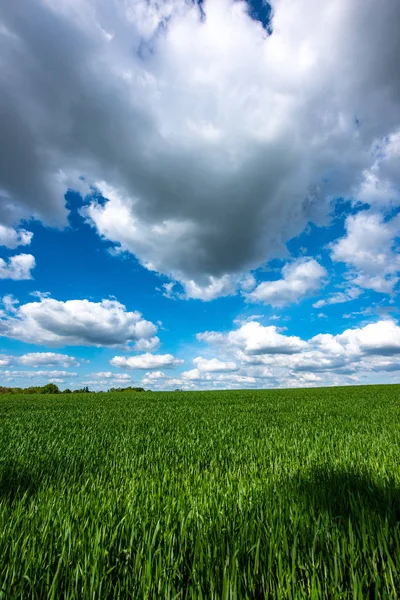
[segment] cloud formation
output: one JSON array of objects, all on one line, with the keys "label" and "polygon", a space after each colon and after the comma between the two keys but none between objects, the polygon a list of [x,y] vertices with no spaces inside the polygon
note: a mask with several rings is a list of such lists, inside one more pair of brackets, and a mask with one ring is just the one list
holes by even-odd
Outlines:
[{"label": "cloud formation", "polygon": [[[398,180],[398,132],[400,125],[400,77],[398,68],[400,7],[398,0],[338,0],[331,2],[273,0],[272,36],[249,16],[246,3],[229,0],[205,0],[202,19],[197,3],[173,0],[167,3],[141,0],[110,4],[107,0],[32,0],[28,3],[3,2],[0,7],[0,74],[3,92],[1,99],[0,222],[9,227],[28,215],[52,224],[66,223],[64,194],[69,186],[86,194],[92,184],[107,200],[92,198],[83,214],[101,236],[132,253],[147,267],[182,283],[186,296],[204,299],[229,294],[242,287],[243,275],[285,252],[285,241],[302,231],[307,221],[322,222],[334,197],[348,197],[357,192],[371,204],[379,205],[383,194],[398,202],[394,189]],[[374,150],[379,143],[381,151],[378,157]]]},{"label": "cloud formation", "polygon": [[317,292],[320,288],[324,279],[327,275],[327,271],[313,258],[301,258],[286,264],[282,270],[283,278],[275,281],[268,281],[260,283],[254,290],[246,295],[246,301],[251,302],[264,303],[276,307],[280,307],[289,304],[296,303],[308,295]]},{"label": "cloud formation", "polygon": [[354,285],[384,293],[391,293],[399,280],[397,274],[400,270],[400,255],[395,247],[396,243],[395,239],[400,235],[400,214],[389,220],[384,220],[383,214],[372,211],[363,211],[354,215],[348,216],[346,220],[346,235],[331,245],[331,256],[334,261],[346,263],[350,270],[351,280]]},{"label": "cloud formation", "polygon": [[227,334],[223,334],[216,332],[206,332],[197,334],[197,340],[206,342],[239,349],[248,355],[277,354],[295,354],[302,351],[306,347],[306,343],[296,336],[288,336],[281,334],[276,326],[268,326],[266,327],[255,321],[251,321],[232,331]]},{"label": "cloud formation", "polygon": [[31,367],[50,366],[60,366],[65,367],[76,366],[80,366],[80,364],[75,357],[67,355],[50,352],[35,352],[33,353],[27,353],[20,356],[14,356],[0,355],[0,367],[7,366],[14,364],[18,364]]},{"label": "cloud formation", "polygon": [[20,254],[11,257],[7,260],[0,259],[0,279],[23,280],[31,279],[32,277],[31,271],[35,266],[35,258],[30,254]]},{"label": "cloud formation", "polygon": [[144,319],[139,311],[128,311],[124,305],[115,300],[103,300],[97,303],[86,300],[70,300],[63,302],[51,298],[43,297],[37,302],[32,302],[21,305],[13,312],[0,319],[0,335],[30,343],[52,346],[74,346],[78,345],[109,346],[116,346],[135,343],[153,339],[157,330],[156,325]]},{"label": "cloud formation", "polygon": [[124,369],[146,369],[173,368],[183,363],[185,361],[177,359],[172,354],[157,355],[149,353],[146,353],[141,355],[125,357],[123,356],[116,356],[111,359],[110,363],[112,366]]},{"label": "cloud formation", "polygon": [[14,249],[22,245],[29,245],[31,242],[33,235],[34,234],[24,229],[14,229],[14,228],[5,226],[0,223],[0,246],[4,246],[10,249]]},{"label": "cloud formation", "polygon": [[39,378],[47,381],[48,382],[63,382],[63,379],[59,378],[70,377],[74,378],[78,376],[78,373],[61,370],[43,370],[35,371],[17,370],[9,371],[11,370],[6,370],[2,372],[2,376],[7,379],[11,380],[14,378]]},{"label": "cloud formation", "polygon": [[[376,382],[375,377],[392,372],[400,371],[400,327],[394,320],[386,319],[357,328],[348,329],[338,335],[326,334],[319,334],[307,340],[303,340],[272,331],[270,327],[264,327],[255,321],[225,334],[214,332],[206,332],[197,336],[199,340],[205,342],[209,347],[209,353],[218,348],[218,353],[226,360],[234,361],[238,368],[234,373],[216,374],[210,369],[192,369],[181,374],[182,381],[188,389],[195,387],[279,387],[352,384],[366,382]],[[279,345],[275,335],[279,335]]]}]

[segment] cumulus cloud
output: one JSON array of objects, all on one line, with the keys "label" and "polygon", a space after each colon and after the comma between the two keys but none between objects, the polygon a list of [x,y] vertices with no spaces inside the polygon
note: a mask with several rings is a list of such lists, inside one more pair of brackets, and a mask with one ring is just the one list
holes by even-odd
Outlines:
[{"label": "cumulus cloud", "polygon": [[241,327],[226,334],[222,334],[217,332],[205,332],[196,335],[198,340],[213,344],[217,343],[223,345],[232,346],[241,350],[248,355],[275,354],[294,354],[303,350],[308,344],[296,336],[288,336],[281,334],[276,326],[268,326],[264,327],[259,323],[254,321],[242,325]]},{"label": "cumulus cloud", "polygon": [[62,370],[40,370],[36,371],[14,370],[4,370],[1,375],[12,380],[14,378],[36,378],[45,379],[48,381],[55,381],[55,378],[71,377],[75,378],[79,375],[75,372],[71,372]]},{"label": "cumulus cloud", "polygon": [[112,371],[109,371],[105,372],[100,372],[90,373],[91,377],[98,379],[113,379],[123,381],[129,381],[131,380],[131,376],[127,374],[123,374],[111,372]]},{"label": "cumulus cloud", "polygon": [[212,372],[227,372],[236,371],[238,368],[235,362],[223,362],[216,358],[207,359],[200,356],[193,359],[193,363],[199,371]]},{"label": "cumulus cloud", "polygon": [[[271,351],[265,347],[265,339],[270,333],[259,324],[244,335],[240,328],[227,333],[209,332],[198,336],[200,340],[208,344],[211,353],[218,344],[218,354],[221,358],[209,358],[197,357],[193,360],[194,368],[182,372],[176,377],[170,377],[162,371],[147,372],[142,380],[142,384],[157,389],[173,389],[177,387],[187,390],[202,389],[295,387],[387,382],[387,375],[400,372],[400,327],[394,320],[386,319],[360,327],[348,329],[336,335],[324,333],[305,340],[281,333],[280,345],[281,351]],[[262,346],[258,343],[262,332],[264,337]],[[222,370],[221,365],[230,365],[231,369]],[[254,347],[258,353],[261,348],[261,353],[253,354]]]},{"label": "cumulus cloud", "polygon": [[45,297],[38,301],[20,305],[15,312],[0,319],[0,335],[21,340],[28,343],[43,344],[52,346],[63,345],[78,345],[115,346],[134,343],[152,339],[157,330],[156,325],[144,319],[139,311],[128,311],[124,305],[115,300],[103,300],[97,303],[86,300],[69,300],[65,302]]},{"label": "cumulus cloud", "polygon": [[342,334],[337,336],[337,340],[350,352],[356,354],[360,352],[371,355],[375,355],[390,356],[394,354],[400,354],[400,328],[393,320],[387,320],[367,325],[363,328],[359,328],[347,330]]},{"label": "cumulus cloud", "polygon": [[385,220],[382,214],[368,209],[346,218],[346,235],[331,245],[331,254],[332,260],[345,263],[351,269],[352,283],[363,288],[372,289],[378,292],[390,293],[399,280],[397,274],[400,270],[400,256],[395,247],[395,239],[400,233],[400,214],[389,220]]},{"label": "cumulus cloud", "polygon": [[282,272],[283,278],[276,281],[269,281],[260,283],[252,292],[246,295],[247,301],[264,303],[277,307],[297,302],[306,296],[319,290],[323,281],[327,274],[326,270],[313,258],[302,258],[287,264],[283,267]]},{"label": "cumulus cloud", "polygon": [[12,294],[7,294],[1,300],[4,307],[5,311],[9,313],[16,312],[17,309],[15,308],[19,303],[19,301],[15,298],[14,298]]},{"label": "cumulus cloud", "polygon": [[156,336],[154,336],[148,339],[142,339],[138,340],[135,344],[135,350],[143,352],[146,352],[156,350],[160,345],[160,339]]},{"label": "cumulus cloud", "polygon": [[0,246],[4,246],[10,249],[14,249],[22,245],[29,245],[31,242],[34,233],[28,231],[24,229],[15,229],[12,227],[8,227],[0,223]]},{"label": "cumulus cloud", "polygon": [[35,265],[35,258],[30,254],[20,254],[10,257],[7,261],[1,258],[0,259],[0,279],[24,280],[33,278],[31,272]]},{"label": "cumulus cloud", "polygon": [[24,365],[33,367],[59,365],[64,367],[75,366],[79,366],[79,363],[76,358],[68,355],[49,352],[36,352],[34,353],[28,353],[21,356],[17,359],[19,363]]},{"label": "cumulus cloud", "polygon": [[4,355],[0,355],[0,367],[5,367],[10,365],[12,361],[12,357]]},{"label": "cumulus cloud", "polygon": [[183,387],[192,387],[190,386],[185,386],[185,382],[182,378],[178,377],[171,377],[167,375],[161,371],[157,371],[153,372],[147,372],[140,382],[144,386],[151,386],[152,389],[161,390],[170,390]]},{"label": "cumulus cloud", "polygon": [[[90,185],[97,187],[107,200],[91,199],[84,213],[97,232],[122,250],[134,253],[143,265],[182,283],[186,296],[205,300],[231,293],[242,286],[242,275],[285,252],[285,242],[300,232],[308,221],[321,222],[332,198],[352,195],[356,189],[372,198],[365,190],[374,175],[391,190],[398,173],[398,158],[395,149],[400,120],[400,79],[398,67],[400,6],[397,0],[339,0],[328,2],[272,0],[272,36],[250,17],[246,2],[207,0],[201,4],[206,17],[202,20],[198,3],[173,0],[167,3],[141,0],[111,4],[106,0],[47,1],[31,0],[23,6],[18,2],[1,3],[0,69],[2,85],[1,103],[0,222],[10,226],[26,215],[41,218],[47,223],[64,224],[66,216],[64,194],[68,187],[87,192]],[[379,141],[388,159],[378,161],[374,151]]]},{"label": "cumulus cloud", "polygon": [[[188,385],[198,387],[225,387],[240,387],[240,382],[251,387],[284,387],[318,385],[334,385],[365,382],[377,382],[376,378],[386,373],[400,371],[400,327],[394,320],[386,319],[357,328],[348,329],[338,335],[326,334],[319,334],[307,340],[296,339],[296,352],[265,352],[253,354],[254,347],[260,349],[258,341],[261,333],[265,336],[264,328],[257,323],[253,323],[253,329],[246,332],[247,344],[240,330],[234,330],[225,334],[213,332],[198,335],[199,339],[209,344],[211,348],[219,343],[219,352],[226,360],[233,360],[237,365],[237,372],[220,374],[196,368],[183,372],[181,377]],[[294,337],[280,333],[280,348],[290,348]],[[265,346],[260,346],[265,351]]]},{"label": "cumulus cloud", "polygon": [[121,356],[115,356],[110,360],[110,364],[115,367],[126,369],[148,369],[171,368],[175,367],[183,363],[185,361],[177,359],[172,354],[157,355],[149,353],[146,353],[141,355],[127,357]]},{"label": "cumulus cloud", "polygon": [[377,144],[374,151],[375,161],[371,167],[364,171],[361,183],[355,191],[355,197],[359,200],[379,209],[389,209],[398,206],[400,202],[400,178],[399,173],[400,151],[400,129],[386,137]]},{"label": "cumulus cloud", "polygon": [[49,352],[36,352],[34,353],[29,353],[19,356],[14,356],[0,355],[0,367],[3,367],[16,364],[32,367],[49,366],[56,366],[56,365],[65,367],[76,366],[80,366],[80,364],[76,358],[68,355]]}]

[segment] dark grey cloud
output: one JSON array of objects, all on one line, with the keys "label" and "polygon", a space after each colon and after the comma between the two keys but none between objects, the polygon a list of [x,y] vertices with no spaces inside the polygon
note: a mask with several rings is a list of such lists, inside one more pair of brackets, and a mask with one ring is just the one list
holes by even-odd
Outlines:
[{"label": "dark grey cloud", "polygon": [[[351,195],[374,162],[370,147],[400,127],[400,75],[398,70],[400,6],[398,0],[344,0],[317,4],[309,0],[292,3],[273,1],[273,33],[268,38],[259,23],[250,18],[243,3],[215,0],[203,3],[206,18],[200,19],[198,7],[182,0],[159,3],[151,1],[61,0],[0,1],[0,9],[0,197],[0,221],[9,225],[30,214],[58,226],[66,222],[64,194],[68,186],[87,192],[89,184],[98,186],[109,201],[99,206],[93,200],[84,214],[101,235],[136,255],[145,266],[180,280],[189,296],[209,299],[247,285],[242,275],[272,257],[285,254],[285,241],[300,232],[309,219],[320,223],[326,216],[332,197]],[[385,167],[384,177],[397,172],[392,159]],[[145,42],[148,52],[138,52]]]}]

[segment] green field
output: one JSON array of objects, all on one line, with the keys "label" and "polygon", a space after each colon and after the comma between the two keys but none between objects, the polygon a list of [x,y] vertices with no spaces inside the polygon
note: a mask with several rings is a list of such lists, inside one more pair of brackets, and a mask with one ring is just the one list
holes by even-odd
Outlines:
[{"label": "green field", "polygon": [[45,396],[0,396],[0,599],[199,598],[209,599],[282,598],[397,598],[400,587],[400,385],[297,390],[122,394],[84,394]]}]

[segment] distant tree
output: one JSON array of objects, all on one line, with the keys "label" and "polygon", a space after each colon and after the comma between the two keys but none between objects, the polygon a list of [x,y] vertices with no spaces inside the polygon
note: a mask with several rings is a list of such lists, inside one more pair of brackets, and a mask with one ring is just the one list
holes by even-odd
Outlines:
[{"label": "distant tree", "polygon": [[16,387],[8,388],[4,387],[0,387],[0,393],[21,394],[19,393],[28,394],[57,394],[61,393],[57,385],[53,383],[50,383],[43,386],[32,386],[25,388]]},{"label": "distant tree", "polygon": [[66,388],[68,389],[66,389],[61,393],[68,394],[72,393],[70,389]]},{"label": "distant tree", "polygon": [[42,390],[38,393],[47,394],[58,394],[61,392],[60,391],[57,385],[53,383],[50,383],[42,387]]},{"label": "distant tree", "polygon": [[111,388],[107,391],[110,392],[114,392],[112,393],[119,392],[125,392],[123,393],[130,392],[145,392],[145,389],[141,387],[135,387],[129,386],[125,388]]}]

